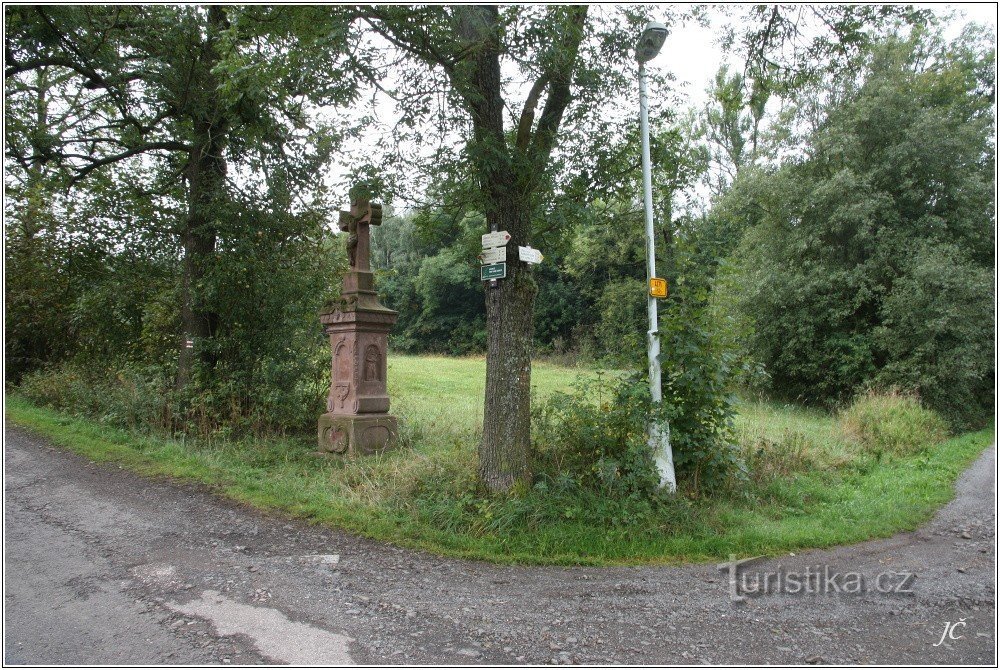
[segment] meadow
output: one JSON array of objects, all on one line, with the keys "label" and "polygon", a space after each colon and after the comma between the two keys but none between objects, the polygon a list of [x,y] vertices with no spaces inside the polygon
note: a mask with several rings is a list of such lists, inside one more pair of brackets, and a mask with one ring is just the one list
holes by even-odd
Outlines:
[{"label": "meadow", "polygon": [[[388,376],[393,413],[401,419],[401,448],[385,454],[344,459],[317,454],[311,438],[178,439],[111,428],[97,422],[36,406],[14,394],[6,397],[6,418],[94,461],[116,463],[141,474],[203,483],[215,492],[271,512],[339,527],[389,542],[449,555],[503,562],[605,565],[719,560],[726,557],[771,554],[859,541],[917,527],[953,495],[954,480],[994,438],[991,430],[971,433],[917,448],[877,451],[850,431],[844,417],[817,410],[750,399],[740,400],[735,428],[738,448],[748,470],[729,487],[709,495],[685,490],[654,505],[623,505],[595,496],[560,493],[534,488],[505,496],[484,496],[475,490],[476,445],[482,422],[485,362],[482,358],[457,358],[391,355]],[[538,363],[533,366],[532,388],[536,404],[558,392],[569,392],[578,381],[616,373]]]}]

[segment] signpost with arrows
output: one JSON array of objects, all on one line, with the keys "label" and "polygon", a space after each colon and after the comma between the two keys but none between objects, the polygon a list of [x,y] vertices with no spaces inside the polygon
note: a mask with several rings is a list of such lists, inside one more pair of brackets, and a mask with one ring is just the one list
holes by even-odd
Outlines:
[{"label": "signpost with arrows", "polygon": [[520,260],[529,264],[540,264],[543,258],[543,256],[540,251],[529,246],[519,246],[518,248]]},{"label": "signpost with arrows", "polygon": [[482,247],[485,249],[505,246],[511,238],[510,234],[506,231],[496,231],[482,235]]},{"label": "signpost with arrows", "polygon": [[511,238],[510,234],[506,231],[496,231],[482,235],[482,243],[483,251],[480,255],[481,264],[481,281],[491,281],[491,286],[496,286],[497,280],[506,278],[507,244]]},{"label": "signpost with arrows", "polygon": [[[506,278],[506,269],[508,258],[507,245],[512,236],[506,231],[496,231],[482,235],[482,242],[483,250],[479,257],[481,264],[481,281],[490,281],[493,288],[497,285],[497,280]],[[529,246],[518,246],[518,260],[528,264],[536,264],[541,263],[543,256],[540,251]]]},{"label": "signpost with arrows", "polygon": [[499,263],[505,263],[507,259],[507,247],[496,247],[492,248],[484,249],[480,256],[481,263],[485,265]]}]

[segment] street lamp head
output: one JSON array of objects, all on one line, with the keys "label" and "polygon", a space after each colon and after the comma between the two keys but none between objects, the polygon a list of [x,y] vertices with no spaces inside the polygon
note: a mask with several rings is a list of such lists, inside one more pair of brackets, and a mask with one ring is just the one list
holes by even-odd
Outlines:
[{"label": "street lamp head", "polygon": [[659,52],[665,40],[668,33],[666,26],[662,23],[650,21],[646,26],[636,46],[636,55],[637,61],[641,64],[647,62],[656,56]]}]

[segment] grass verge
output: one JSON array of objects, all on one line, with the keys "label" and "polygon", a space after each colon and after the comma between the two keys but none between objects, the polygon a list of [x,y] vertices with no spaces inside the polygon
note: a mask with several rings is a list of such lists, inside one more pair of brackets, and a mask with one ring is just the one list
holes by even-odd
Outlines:
[{"label": "grass verge", "polygon": [[[653,514],[635,521],[605,511],[602,499],[585,501],[532,490],[522,496],[489,501],[464,495],[461,484],[451,493],[437,491],[427,482],[461,482],[475,475],[475,437],[481,428],[482,360],[394,356],[390,372],[396,407],[404,421],[409,448],[378,456],[341,461],[314,455],[312,440],[178,441],[121,430],[35,406],[15,395],[6,398],[6,419],[93,461],[115,463],[140,474],[200,483],[232,499],[313,522],[341,527],[366,536],[450,556],[520,563],[606,565],[718,560],[728,557],[770,554],[860,541],[916,528],[953,496],[955,479],[993,439],[993,430],[963,435],[907,457],[860,454],[838,433],[836,419],[820,412],[758,402],[743,403],[737,428],[748,448],[768,447],[762,459],[773,466],[761,478],[748,482],[748,489],[712,498],[680,496]],[[570,385],[577,372],[544,364],[535,370],[536,393],[541,397]]]}]

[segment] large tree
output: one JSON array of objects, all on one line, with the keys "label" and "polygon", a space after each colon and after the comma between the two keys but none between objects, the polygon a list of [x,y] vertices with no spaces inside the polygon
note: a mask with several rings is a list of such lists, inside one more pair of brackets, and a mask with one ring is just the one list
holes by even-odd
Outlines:
[{"label": "large tree", "polygon": [[992,404],[993,355],[987,343],[993,338],[995,211],[995,37],[970,31],[950,45],[916,30],[908,40],[893,38],[875,50],[859,80],[843,82],[805,147],[805,155],[767,176],[747,175],[727,197],[718,218],[735,217],[728,229],[749,227],[734,257],[741,281],[734,296],[741,316],[754,327],[746,346],[769,371],[772,391],[799,400],[833,403],[846,400],[869,385],[895,386],[919,392],[924,400],[961,426],[982,421]]},{"label": "large tree", "polygon": [[636,12],[594,17],[586,6],[524,7],[458,6],[454,7],[364,7],[356,10],[359,21],[412,59],[396,97],[409,96],[409,109],[427,109],[432,96],[444,88],[452,104],[438,111],[462,133],[461,152],[453,156],[458,173],[474,180],[476,206],[485,216],[488,230],[510,232],[507,278],[486,288],[487,364],[483,435],[479,451],[481,480],[490,491],[506,490],[529,477],[531,358],[534,301],[538,290],[529,265],[518,261],[516,247],[537,243],[536,235],[558,165],[575,157],[568,152],[556,156],[566,124],[579,126],[600,105],[630,99],[630,49],[642,17]]},{"label": "large tree", "polygon": [[[43,168],[80,192],[117,190],[125,200],[170,203],[166,211],[140,220],[160,246],[181,248],[181,328],[175,341],[180,355],[175,382],[183,388],[191,378],[196,359],[209,372],[219,358],[220,315],[227,307],[213,299],[210,277],[220,239],[263,234],[263,230],[239,229],[238,223],[255,221],[246,208],[288,214],[307,207],[317,189],[316,173],[329,157],[338,135],[310,122],[309,105],[338,105],[355,94],[354,78],[342,74],[343,35],[324,17],[324,34],[309,32],[319,8],[247,8],[216,6],[22,6],[7,8],[5,83],[9,116],[6,157],[10,166],[21,168],[30,180]],[[45,89],[59,123],[38,123],[29,101],[40,100],[38,81],[46,77],[58,83]],[[107,208],[101,213],[113,219],[115,213]]]},{"label": "large tree", "polygon": [[[459,147],[457,152],[436,151],[426,163],[436,172],[451,170],[453,179],[476,185],[462,190],[485,215],[488,230],[508,230],[511,248],[535,243],[547,233],[559,232],[557,202],[586,206],[594,197],[633,188],[637,162],[622,174],[623,155],[635,152],[624,139],[636,116],[634,43],[649,15],[646,9],[567,6],[434,6],[430,7],[361,7],[344,10],[355,17],[357,55],[393,45],[403,58],[391,58],[383,70],[368,60],[370,81],[401,103],[402,113],[393,131],[398,137]],[[481,479],[490,491],[506,490],[529,477],[531,341],[536,284],[531,267],[509,253],[507,279],[485,286],[488,340],[483,435],[479,451]],[[887,19],[904,12],[893,8],[816,8],[808,29],[795,7],[759,6],[747,11],[744,33],[733,33],[728,45],[738,47],[755,71],[769,71],[775,80],[788,84],[809,74],[805,64],[819,56],[850,61]],[[676,30],[700,13],[695,7],[682,14],[659,6],[656,18]],[[655,81],[653,100],[666,101],[665,89]],[[367,30],[380,35],[382,44],[364,39]],[[430,125],[443,130],[430,138],[423,129]],[[661,109],[653,109],[652,119],[661,119]]]}]

